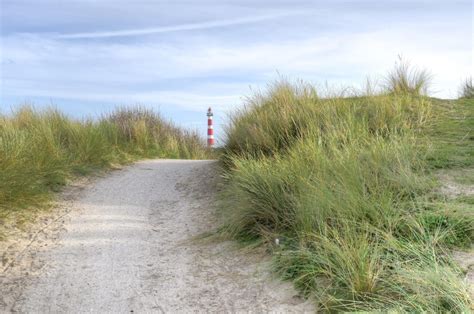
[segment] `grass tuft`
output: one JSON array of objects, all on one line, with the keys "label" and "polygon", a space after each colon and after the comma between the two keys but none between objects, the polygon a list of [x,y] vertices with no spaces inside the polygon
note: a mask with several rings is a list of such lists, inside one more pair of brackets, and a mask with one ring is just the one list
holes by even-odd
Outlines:
[{"label": "grass tuft", "polygon": [[419,69],[410,65],[410,63],[400,58],[393,70],[389,72],[385,80],[385,89],[390,93],[398,94],[403,93],[408,93],[418,95],[427,95],[432,78],[431,74],[425,69]]},{"label": "grass tuft", "polygon": [[471,77],[467,78],[462,82],[460,92],[460,98],[470,99],[474,99],[474,90],[473,79],[474,78]]}]

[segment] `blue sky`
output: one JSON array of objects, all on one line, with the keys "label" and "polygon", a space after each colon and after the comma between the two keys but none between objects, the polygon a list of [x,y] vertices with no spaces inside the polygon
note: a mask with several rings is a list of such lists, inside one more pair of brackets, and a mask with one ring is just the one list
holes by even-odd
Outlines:
[{"label": "blue sky", "polygon": [[144,105],[156,108],[180,125],[197,129],[205,135],[207,106],[213,106],[216,123],[222,123],[227,113],[242,105],[246,96],[281,76],[293,79],[303,79],[317,84],[358,85],[368,76],[376,77],[388,72],[400,54],[418,66],[427,68],[435,75],[431,95],[448,98],[456,97],[460,80],[473,74],[473,6],[470,0],[343,1],[337,0],[308,1],[250,0],[230,1],[72,0],[1,0],[1,73],[0,110],[6,113],[10,108],[26,102],[39,107],[53,104],[74,116],[95,115],[111,110],[116,105]]}]

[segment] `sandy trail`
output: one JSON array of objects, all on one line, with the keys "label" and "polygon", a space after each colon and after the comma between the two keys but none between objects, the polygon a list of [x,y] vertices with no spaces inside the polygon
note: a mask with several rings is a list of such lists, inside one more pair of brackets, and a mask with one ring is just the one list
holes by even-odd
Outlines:
[{"label": "sandy trail", "polygon": [[24,275],[15,278],[17,285],[7,285],[10,276],[4,274],[0,289],[4,296],[4,311],[35,313],[81,313],[220,312],[310,312],[315,307],[299,298],[291,286],[272,278],[269,272],[267,259],[257,254],[244,254],[234,249],[232,242],[208,243],[193,240],[195,236],[216,227],[216,223],[212,208],[215,176],[215,163],[211,161],[153,160],[140,162],[123,170],[113,172],[85,189],[69,206],[73,207],[62,227],[65,229],[48,249],[39,251],[34,258],[41,261],[39,269],[28,276]]}]

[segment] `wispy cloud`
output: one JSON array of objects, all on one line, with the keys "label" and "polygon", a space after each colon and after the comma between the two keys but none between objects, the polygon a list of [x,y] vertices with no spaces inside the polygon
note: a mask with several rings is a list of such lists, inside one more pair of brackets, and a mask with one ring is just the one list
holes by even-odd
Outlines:
[{"label": "wispy cloud", "polygon": [[129,29],[114,31],[90,32],[66,34],[61,34],[57,36],[57,38],[66,39],[76,39],[99,38],[122,37],[147,35],[183,31],[187,31],[209,29],[231,26],[256,23],[288,16],[303,14],[306,12],[300,11],[293,11],[291,12],[283,12],[271,14],[255,16],[251,17],[209,21],[196,23],[191,23],[168,26],[136,29]]},{"label": "wispy cloud", "polygon": [[[0,111],[26,100],[38,103],[55,103],[71,112],[96,114],[116,104],[145,104],[159,108],[178,121],[185,121],[182,112],[187,112],[192,119],[202,121],[202,111],[212,104],[217,116],[242,104],[241,96],[262,88],[280,74],[291,79],[298,78],[322,84],[327,80],[330,85],[353,85],[363,81],[366,75],[377,76],[391,68],[398,54],[402,54],[417,66],[426,67],[435,75],[433,90],[439,97],[456,97],[458,81],[472,73],[471,3],[455,5],[451,2],[437,1],[442,10],[423,0],[398,1],[380,0],[375,7],[373,1],[321,0],[316,4],[311,0],[252,1],[210,0],[197,2],[136,0],[132,6],[127,0],[104,1],[71,1],[59,7],[56,0],[15,0],[2,7],[0,18],[3,22],[0,68]],[[158,37],[140,35],[164,34]]]},{"label": "wispy cloud", "polygon": [[[469,75],[470,45],[451,35],[450,29],[436,31],[436,36],[443,39],[444,45],[433,51],[433,39],[425,37],[425,31],[421,27],[420,32],[410,33],[414,25],[405,25],[395,29],[343,34],[335,33],[289,41],[260,42],[244,45],[233,42],[204,42],[187,39],[173,45],[159,41],[138,43],[106,43],[99,41],[90,42],[57,40],[34,35],[5,38],[4,59],[12,61],[4,64],[4,88],[9,94],[17,97],[28,96],[54,97],[80,101],[94,101],[98,103],[153,103],[199,111],[203,105],[216,103],[229,109],[242,102],[238,95],[249,95],[249,85],[257,89],[265,86],[266,82],[278,77],[277,71],[287,78],[300,78],[322,84],[327,79],[330,83],[348,85],[363,81],[366,75],[376,76],[384,73],[392,66],[397,54],[401,53],[409,57],[413,64],[430,69],[436,75],[434,91],[440,91],[443,97],[456,96],[457,84],[462,77]],[[468,30],[461,38],[469,35]],[[399,42],[404,42],[402,50]],[[28,67],[28,73],[23,72]]]}]

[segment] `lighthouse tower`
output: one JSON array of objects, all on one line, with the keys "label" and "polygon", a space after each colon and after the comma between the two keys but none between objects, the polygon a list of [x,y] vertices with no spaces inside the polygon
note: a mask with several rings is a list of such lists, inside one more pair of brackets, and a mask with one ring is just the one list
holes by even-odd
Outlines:
[{"label": "lighthouse tower", "polygon": [[214,145],[214,140],[213,121],[213,115],[211,107],[209,107],[207,113],[208,121],[207,144],[209,148],[212,148]]}]

